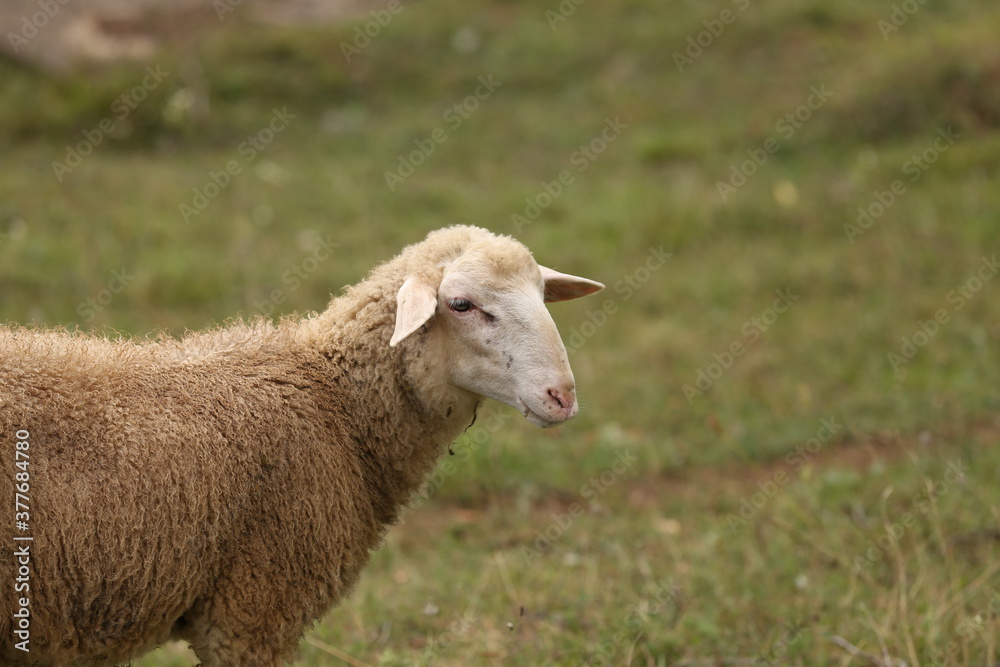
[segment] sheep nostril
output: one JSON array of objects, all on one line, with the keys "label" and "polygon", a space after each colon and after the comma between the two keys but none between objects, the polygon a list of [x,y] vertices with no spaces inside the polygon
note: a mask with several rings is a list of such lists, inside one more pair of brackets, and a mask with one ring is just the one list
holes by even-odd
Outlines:
[{"label": "sheep nostril", "polygon": [[564,407],[563,403],[557,391],[549,389],[547,393],[551,397],[555,400],[557,404],[560,408]]},{"label": "sheep nostril", "polygon": [[548,394],[556,403],[561,409],[567,409],[573,406],[574,400],[572,394],[566,394],[554,389],[549,389]]}]

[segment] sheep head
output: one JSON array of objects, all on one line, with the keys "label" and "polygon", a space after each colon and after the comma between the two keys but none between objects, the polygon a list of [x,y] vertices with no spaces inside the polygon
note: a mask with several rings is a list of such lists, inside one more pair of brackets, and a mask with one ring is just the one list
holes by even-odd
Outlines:
[{"label": "sheep head", "polygon": [[563,342],[545,304],[582,297],[603,289],[602,283],[558,272],[537,264],[526,247],[511,238],[490,235],[467,244],[439,265],[440,272],[409,275],[398,290],[395,328],[390,343],[393,348],[428,324],[422,335],[435,338],[445,352],[447,382],[476,395],[494,399],[514,407],[539,427],[550,427],[572,418],[578,411],[574,379]]}]

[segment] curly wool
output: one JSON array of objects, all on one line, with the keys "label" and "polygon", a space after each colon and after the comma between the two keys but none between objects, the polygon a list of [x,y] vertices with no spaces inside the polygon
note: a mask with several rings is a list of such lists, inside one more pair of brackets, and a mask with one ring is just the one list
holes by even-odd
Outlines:
[{"label": "curly wool", "polygon": [[[150,341],[112,340],[63,331],[0,326],[0,448],[8,454],[0,480],[0,498],[14,499],[14,441],[17,430],[30,431],[30,594],[30,654],[13,647],[17,594],[0,595],[0,660],[11,665],[108,665],[126,662],[172,637],[188,640],[205,665],[276,665],[293,657],[303,631],[349,592],[385,531],[455,437],[471,421],[479,397],[439,381],[443,342],[417,335],[390,349],[398,286],[416,271],[439,278],[442,265],[475,247],[497,268],[533,260],[525,247],[513,240],[470,227],[453,227],[430,234],[332,301],[325,312],[300,320],[237,322],[218,330]],[[0,581],[13,582],[17,563],[9,555],[0,559]]]}]

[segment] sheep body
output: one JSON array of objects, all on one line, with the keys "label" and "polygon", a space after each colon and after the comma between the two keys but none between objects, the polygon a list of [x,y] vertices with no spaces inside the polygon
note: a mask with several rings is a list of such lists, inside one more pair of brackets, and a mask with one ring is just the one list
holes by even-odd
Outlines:
[{"label": "sheep body", "polygon": [[[513,240],[473,228],[457,227],[437,232],[376,269],[365,280],[332,301],[325,312],[300,320],[237,322],[215,331],[150,341],[112,340],[62,331],[0,326],[0,450],[11,453],[0,475],[0,498],[14,499],[13,439],[20,429],[30,433],[30,647],[28,654],[15,647],[17,595],[0,595],[0,657],[5,665],[111,665],[126,662],[172,637],[188,640],[205,665],[273,665],[292,658],[303,630],[349,592],[383,534],[448,445],[471,420],[481,397],[443,381],[445,342],[440,336],[416,336],[397,348],[388,345],[396,315],[396,294],[406,277],[422,273],[440,279],[441,266],[476,244],[488,247],[497,267],[534,263],[526,249]],[[0,559],[0,581],[14,581],[16,563],[9,557]]]}]

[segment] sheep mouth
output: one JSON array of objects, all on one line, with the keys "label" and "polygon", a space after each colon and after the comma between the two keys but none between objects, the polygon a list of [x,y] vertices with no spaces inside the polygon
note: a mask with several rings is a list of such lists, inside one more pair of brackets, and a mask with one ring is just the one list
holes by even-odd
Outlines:
[{"label": "sheep mouth", "polygon": [[527,420],[542,428],[550,428],[562,422],[560,421],[552,420],[541,415],[530,408],[523,399],[519,397],[517,401],[517,408]]}]

